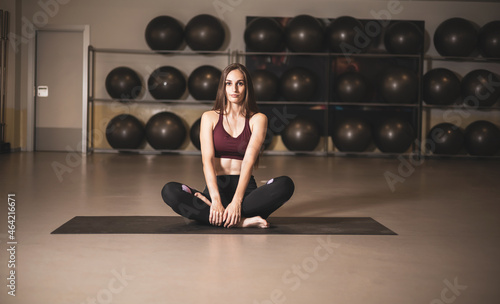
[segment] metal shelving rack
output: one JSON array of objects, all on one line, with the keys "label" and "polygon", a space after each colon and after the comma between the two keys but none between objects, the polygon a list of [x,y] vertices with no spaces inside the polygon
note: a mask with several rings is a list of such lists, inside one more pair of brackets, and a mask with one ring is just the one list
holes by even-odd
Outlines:
[{"label": "metal shelving rack", "polygon": [[[428,55],[423,57],[424,62],[426,62],[426,67],[427,71],[433,70],[432,63],[435,61],[454,62],[471,63],[489,63],[500,64],[500,58],[469,57],[460,57],[438,56],[430,56]],[[479,106],[472,108],[462,103],[461,104],[443,105],[433,105],[422,103],[422,112],[427,112],[427,117],[431,117],[430,111],[433,109],[442,109],[482,111],[500,111],[500,102],[498,100],[497,105],[489,106]],[[441,154],[432,154],[427,151],[420,151],[421,155],[426,158],[444,158],[467,159],[496,159],[500,158],[500,154],[492,156],[478,156],[466,154],[449,155]]]},{"label": "metal shelving rack", "polygon": [[[96,74],[95,76],[96,66],[96,58],[98,53],[119,54],[146,55],[156,56],[161,55],[188,56],[227,56],[228,65],[233,61],[234,54],[230,50],[224,51],[164,51],[142,50],[102,48],[96,48],[89,45],[88,52],[88,91],[87,114],[87,153],[99,152],[104,153],[114,153],[123,152],[143,154],[192,154],[196,155],[201,153],[198,151],[166,150],[126,149],[116,149],[94,148],[94,133],[95,107],[96,102],[109,103],[118,101],[117,99],[96,97],[95,86]],[[149,99],[144,99],[140,100],[134,99],[119,99],[120,102],[130,103],[151,104],[196,105],[206,105],[213,104],[213,100],[194,100]]]},{"label": "metal shelving rack", "polygon": [[[420,158],[421,154],[419,149],[422,139],[422,89],[423,54],[408,55],[384,53],[362,53],[358,54],[349,54],[349,56],[363,58],[405,58],[418,61],[418,67],[416,73],[418,80],[418,90],[416,103],[410,104],[402,104],[371,102],[361,102],[357,103],[347,102],[339,102],[331,101],[333,95],[329,86],[328,92],[325,100],[319,102],[309,101],[298,102],[288,101],[261,101],[257,104],[268,105],[302,105],[307,106],[320,105],[325,107],[324,122],[324,130],[326,139],[324,141],[323,151],[304,152],[300,151],[264,151],[264,154],[271,155],[309,155],[332,156],[352,156],[375,157],[393,157],[401,155],[410,156],[414,156]],[[415,109],[416,137],[416,143],[412,143],[412,152],[402,153],[364,152],[351,152],[329,151],[328,146],[329,114],[331,106],[362,107],[371,107],[378,108],[382,107],[391,108],[411,108]],[[314,53],[294,52],[252,52],[236,51],[236,62],[247,63],[242,60],[250,56],[317,56],[326,58],[330,62],[334,58],[345,56],[343,53],[321,52]],[[326,70],[326,83],[329,84],[332,73],[336,74],[336,71],[332,71],[330,63]]]}]

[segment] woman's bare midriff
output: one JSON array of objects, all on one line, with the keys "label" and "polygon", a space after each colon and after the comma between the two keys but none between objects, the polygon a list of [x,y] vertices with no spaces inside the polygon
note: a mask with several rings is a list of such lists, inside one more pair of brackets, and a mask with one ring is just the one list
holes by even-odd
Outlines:
[{"label": "woman's bare midriff", "polygon": [[225,158],[214,158],[214,166],[216,173],[217,176],[222,175],[240,175],[242,160],[233,159]]}]

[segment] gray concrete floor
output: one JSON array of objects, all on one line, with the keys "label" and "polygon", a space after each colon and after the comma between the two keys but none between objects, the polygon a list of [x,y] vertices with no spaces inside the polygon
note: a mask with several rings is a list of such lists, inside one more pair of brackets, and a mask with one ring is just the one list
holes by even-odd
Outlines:
[{"label": "gray concrete floor", "polygon": [[[295,181],[296,191],[292,199],[273,216],[355,216],[372,217],[398,234],[393,236],[236,235],[50,235],[52,231],[73,217],[80,215],[175,215],[161,200],[160,190],[165,182],[175,180],[200,188],[204,186],[200,156],[97,154],[82,157],[71,153],[14,153],[0,156],[1,217],[0,236],[1,246],[0,275],[4,282],[0,295],[1,303],[62,303],[240,303],[257,304],[284,303],[433,303],[499,303],[500,249],[500,160],[436,159],[405,167],[399,159],[318,157],[264,156],[255,176],[258,183],[278,175],[289,175]],[[16,298],[8,296],[5,283],[8,276],[7,235],[7,202],[9,193],[16,193]],[[395,183],[391,189],[386,176]]]}]

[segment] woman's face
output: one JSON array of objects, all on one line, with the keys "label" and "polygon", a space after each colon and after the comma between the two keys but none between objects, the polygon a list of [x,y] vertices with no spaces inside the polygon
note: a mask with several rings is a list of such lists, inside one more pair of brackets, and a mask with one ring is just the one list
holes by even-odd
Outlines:
[{"label": "woman's face", "polygon": [[225,84],[226,96],[227,100],[232,103],[241,103],[245,96],[245,82],[243,73],[238,70],[233,70],[227,75]]}]

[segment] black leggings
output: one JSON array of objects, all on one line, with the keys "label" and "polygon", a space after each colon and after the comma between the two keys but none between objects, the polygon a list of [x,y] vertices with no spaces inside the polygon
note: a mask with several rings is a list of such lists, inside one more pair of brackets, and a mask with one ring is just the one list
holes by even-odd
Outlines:
[{"label": "black leggings", "polygon": [[[289,177],[285,176],[278,177],[270,180],[263,186],[257,187],[254,177],[251,175],[241,206],[241,217],[250,217],[259,216],[266,218],[290,199],[294,191],[294,186],[293,182]],[[184,217],[204,223],[209,224],[209,219],[210,207],[200,199],[194,196],[197,190],[180,183],[174,182],[169,182],[162,188],[162,198],[175,212]],[[222,205],[226,208],[231,201],[238,185],[239,175],[223,175],[217,177],[217,183],[221,199]],[[211,201],[210,194],[206,186],[202,194]]]}]

